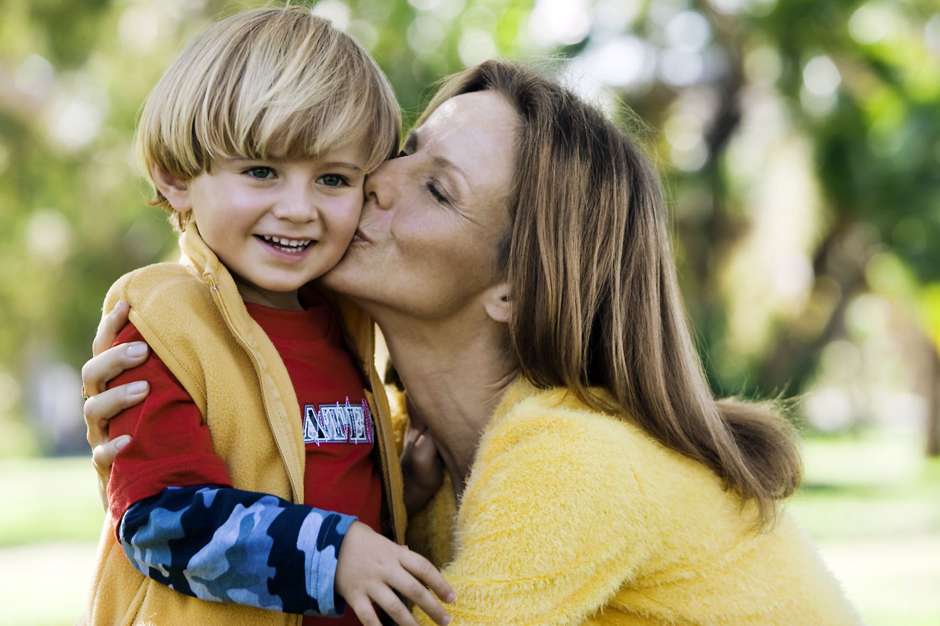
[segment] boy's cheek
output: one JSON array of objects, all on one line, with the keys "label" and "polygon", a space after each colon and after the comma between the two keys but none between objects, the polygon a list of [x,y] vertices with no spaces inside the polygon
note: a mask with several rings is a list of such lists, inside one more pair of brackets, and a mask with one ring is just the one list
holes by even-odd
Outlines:
[{"label": "boy's cheek", "polygon": [[351,228],[354,232],[358,224],[364,204],[364,197],[358,194],[350,194],[348,201],[340,211],[342,215],[342,219],[346,222],[352,224]]}]

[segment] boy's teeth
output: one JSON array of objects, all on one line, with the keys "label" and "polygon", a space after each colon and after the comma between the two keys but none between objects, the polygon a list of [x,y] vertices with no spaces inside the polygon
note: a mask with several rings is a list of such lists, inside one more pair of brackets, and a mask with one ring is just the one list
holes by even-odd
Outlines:
[{"label": "boy's teeth", "polygon": [[273,236],[263,235],[262,238],[266,241],[287,247],[300,248],[304,247],[309,244],[311,240],[292,240]]}]

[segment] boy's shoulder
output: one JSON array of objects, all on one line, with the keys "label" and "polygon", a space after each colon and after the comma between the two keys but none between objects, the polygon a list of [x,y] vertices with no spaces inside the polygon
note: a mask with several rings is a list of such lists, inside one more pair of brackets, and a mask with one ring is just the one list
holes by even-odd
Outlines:
[{"label": "boy's shoulder", "polygon": [[127,302],[131,308],[141,314],[180,313],[184,311],[191,315],[193,308],[212,307],[212,301],[209,285],[197,275],[193,269],[180,263],[167,262],[150,265],[136,269],[120,277],[108,291],[104,304],[105,311],[110,310],[120,300]]},{"label": "boy's shoulder", "polygon": [[130,306],[129,320],[155,353],[181,383],[205,416],[206,374],[218,361],[226,327],[218,309],[214,304],[209,286],[192,268],[179,263],[159,263],[132,271],[118,279],[109,290],[104,303],[104,313],[109,312],[121,299]]},{"label": "boy's shoulder", "polygon": [[[178,263],[159,263],[134,270],[118,279],[108,291],[103,308],[107,314],[121,299],[130,306],[129,319],[165,362],[169,356],[164,349],[182,350],[184,346],[197,346],[216,341],[227,334],[226,325],[214,301],[208,284],[191,267]],[[190,356],[199,357],[198,351]]]}]

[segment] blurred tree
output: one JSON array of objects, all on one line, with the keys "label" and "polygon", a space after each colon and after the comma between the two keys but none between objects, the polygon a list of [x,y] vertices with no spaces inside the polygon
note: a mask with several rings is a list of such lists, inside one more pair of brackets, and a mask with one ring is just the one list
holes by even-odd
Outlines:
[{"label": "blurred tree", "polygon": [[[364,42],[391,78],[408,121],[414,119],[439,77],[490,56],[553,60],[549,65],[645,141],[665,170],[675,213],[676,246],[684,288],[713,387],[721,394],[802,394],[826,374],[822,356],[840,339],[864,333],[864,295],[888,300],[921,340],[929,411],[928,450],[940,454],[940,367],[936,367],[940,331],[940,169],[940,9],[935,1],[779,0],[321,0],[315,9]],[[58,361],[77,367],[86,357],[104,291],[119,274],[173,253],[173,237],[160,212],[145,205],[147,189],[134,167],[131,148],[134,120],[145,95],[187,39],[220,14],[267,3],[177,0],[1,0],[0,9],[0,257],[0,397],[7,388]],[[27,404],[28,389],[6,395]],[[15,409],[0,400],[0,421]]]}]

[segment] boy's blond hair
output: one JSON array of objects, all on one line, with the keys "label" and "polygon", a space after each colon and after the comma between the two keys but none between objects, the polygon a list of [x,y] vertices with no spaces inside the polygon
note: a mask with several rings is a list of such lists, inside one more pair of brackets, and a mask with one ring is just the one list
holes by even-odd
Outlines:
[{"label": "boy's blond hair", "polygon": [[[400,112],[392,88],[374,60],[352,38],[301,6],[243,11],[213,24],[189,45],[158,82],[143,107],[137,130],[137,149],[148,177],[154,165],[173,176],[187,181],[210,169],[213,159],[239,156],[254,159],[312,157],[355,140],[369,144],[366,169],[371,171],[397,151],[400,129]],[[152,204],[168,209],[175,228],[182,229],[186,223],[169,205],[157,188]]]}]

